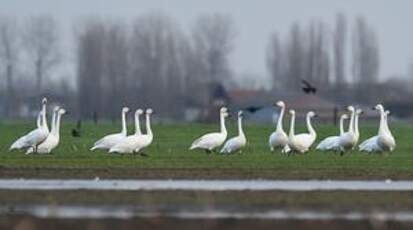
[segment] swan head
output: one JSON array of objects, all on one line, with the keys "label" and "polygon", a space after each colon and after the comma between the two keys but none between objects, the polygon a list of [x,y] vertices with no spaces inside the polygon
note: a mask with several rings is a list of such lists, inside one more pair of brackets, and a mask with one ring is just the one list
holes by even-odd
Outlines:
[{"label": "swan head", "polygon": [[317,117],[317,114],[313,111],[309,111],[307,114],[307,116],[311,118],[316,117]]},{"label": "swan head", "polygon": [[238,117],[242,117],[241,118],[244,116],[243,111],[239,111],[238,113]]},{"label": "swan head", "polygon": [[389,109],[388,111],[387,109],[385,112],[385,115],[389,115],[390,113]]},{"label": "swan head", "polygon": [[349,119],[349,118],[348,114],[343,114],[342,113],[341,118],[345,120],[348,119]]},{"label": "swan head", "polygon": [[151,113],[152,115],[153,111],[151,108],[147,108],[149,109],[146,109],[146,114],[150,115]]},{"label": "swan head", "polygon": [[220,109],[220,113],[227,113],[228,111],[229,110],[225,107],[223,107]]},{"label": "swan head", "polygon": [[278,101],[274,104],[277,106],[281,107],[285,107],[285,103],[282,101]]},{"label": "swan head", "polygon": [[135,111],[135,115],[142,115],[144,113],[142,109],[138,109]]},{"label": "swan head", "polygon": [[378,104],[374,107],[372,108],[375,110],[384,111],[384,108],[382,104]]},{"label": "swan head", "polygon": [[42,100],[42,104],[44,105],[47,104],[47,98],[45,96]]},{"label": "swan head", "polygon": [[130,109],[127,107],[123,107],[122,110],[123,113],[128,113]]},{"label": "swan head", "polygon": [[53,109],[53,111],[54,113],[58,111],[59,111],[60,107],[59,106],[55,106]]},{"label": "swan head", "polygon": [[58,112],[60,115],[66,114],[67,113],[65,109],[61,108],[60,108]]},{"label": "swan head", "polygon": [[356,112],[357,115],[360,115],[364,113],[362,109],[357,109]]},{"label": "swan head", "polygon": [[351,112],[354,112],[355,111],[354,107],[350,105],[350,106],[347,107],[347,110]]},{"label": "swan head", "polygon": [[291,115],[295,115],[295,110],[289,110],[289,112]]}]

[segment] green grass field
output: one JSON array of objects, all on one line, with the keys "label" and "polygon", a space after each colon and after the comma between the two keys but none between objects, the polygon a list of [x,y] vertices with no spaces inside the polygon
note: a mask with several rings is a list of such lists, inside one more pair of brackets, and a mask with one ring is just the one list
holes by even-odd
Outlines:
[{"label": "green grass field", "polygon": [[[393,154],[366,154],[355,151],[342,156],[334,153],[319,152],[314,150],[304,155],[284,156],[278,152],[270,153],[267,143],[268,137],[273,128],[270,126],[246,124],[245,129],[248,141],[248,145],[241,154],[225,155],[215,153],[208,155],[201,151],[189,151],[188,148],[194,139],[207,132],[217,130],[218,125],[194,124],[158,124],[153,127],[155,137],[152,146],[145,151],[149,156],[109,154],[103,151],[92,152],[88,150],[96,140],[105,135],[119,131],[120,124],[102,123],[97,126],[91,123],[84,123],[82,129],[82,137],[78,138],[71,137],[70,133],[73,123],[66,123],[61,129],[61,142],[51,155],[26,155],[21,152],[9,152],[8,148],[15,139],[29,131],[35,126],[31,123],[14,123],[1,123],[0,128],[2,137],[0,141],[0,172],[3,177],[86,177],[143,178],[237,178],[241,179],[252,178],[295,179],[352,179],[356,178],[365,179],[413,179],[413,144],[411,140],[413,128],[407,125],[393,125],[392,130],[397,142],[397,147]],[[323,138],[337,132],[337,127],[315,124],[318,135],[317,142]],[[377,129],[375,126],[361,127],[361,140],[375,134]],[[236,133],[236,127],[234,123],[229,123],[231,137]],[[300,126],[297,131],[303,131],[304,127]],[[133,131],[133,126],[129,125],[129,130]]]}]

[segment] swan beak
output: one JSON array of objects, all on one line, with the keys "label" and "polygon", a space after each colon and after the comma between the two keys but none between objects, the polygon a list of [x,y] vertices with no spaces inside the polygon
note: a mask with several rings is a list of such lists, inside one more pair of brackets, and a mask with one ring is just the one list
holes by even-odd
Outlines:
[{"label": "swan beak", "polygon": [[372,110],[376,110],[376,108],[374,107],[372,107]]},{"label": "swan beak", "polygon": [[318,118],[318,115],[316,114],[312,117],[317,118]]}]

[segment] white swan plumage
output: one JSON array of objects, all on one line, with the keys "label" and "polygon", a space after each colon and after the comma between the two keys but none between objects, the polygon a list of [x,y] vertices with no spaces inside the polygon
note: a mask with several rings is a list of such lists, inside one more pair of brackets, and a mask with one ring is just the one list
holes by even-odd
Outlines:
[{"label": "white swan plumage", "polygon": [[339,146],[339,142],[340,134],[341,136],[344,132],[344,120],[348,119],[348,115],[347,114],[343,114],[340,116],[339,127],[340,131],[338,136],[331,136],[326,138],[319,143],[316,148],[318,150],[328,151],[329,150],[338,150]]},{"label": "white swan plumage", "polygon": [[288,143],[288,136],[284,130],[283,127],[283,118],[285,111],[285,103],[282,101],[278,101],[275,105],[280,107],[281,109],[280,114],[278,117],[276,129],[270,136],[269,139],[269,146],[271,151],[273,151],[278,148],[279,148],[283,149]]},{"label": "white swan plumage", "polygon": [[133,153],[135,150],[142,134],[140,126],[140,115],[144,114],[142,109],[137,109],[135,112],[135,133],[132,135],[127,136],[124,140],[110,148],[109,152],[112,153],[118,152],[119,153]]},{"label": "white swan plumage", "polygon": [[378,133],[377,135],[370,138],[366,140],[358,146],[360,151],[369,152],[382,152],[387,151],[391,152],[395,149],[396,145],[395,139],[394,138],[388,126],[388,117],[389,111],[384,111],[384,107],[380,104],[379,104],[374,107],[374,109],[379,111],[380,115],[380,121]]},{"label": "white swan plumage", "polygon": [[126,118],[126,114],[130,111],[128,107],[123,107],[122,110],[122,129],[120,133],[111,134],[104,137],[95,142],[93,147],[89,150],[92,151],[98,149],[109,149],[115,145],[123,141],[127,136]]},{"label": "white swan plumage", "polygon": [[341,156],[345,151],[347,151],[353,149],[353,148],[356,144],[356,137],[354,124],[356,113],[355,108],[352,106],[348,106],[347,109],[351,114],[350,117],[349,127],[347,132],[343,133],[339,138],[339,148]]},{"label": "white swan plumage", "polygon": [[[58,146],[60,139],[60,130],[61,116],[65,114],[66,110],[57,106],[54,108],[51,127],[51,130],[48,136],[45,141],[40,144],[37,149],[37,153],[43,154],[47,154],[49,153]],[[28,154],[32,153],[34,149],[33,148],[29,148],[26,153],[27,154]]]},{"label": "white swan plumage", "polygon": [[317,136],[317,135],[314,129],[311,124],[311,119],[317,115],[312,111],[308,112],[306,116],[306,120],[307,128],[309,132],[295,135],[295,112],[294,110],[290,110],[291,117],[290,128],[289,136],[288,145],[289,150],[287,150],[287,152],[291,152],[289,151],[296,152],[303,153],[307,152],[315,141]]},{"label": "white swan plumage", "polygon": [[222,107],[220,110],[220,132],[210,133],[204,135],[194,141],[191,145],[189,149],[191,150],[196,149],[203,149],[207,151],[207,152],[211,151],[220,146],[224,143],[227,137],[227,131],[225,125],[225,119],[228,115],[228,111],[226,107]]},{"label": "white swan plumage", "polygon": [[247,142],[245,134],[243,130],[242,123],[243,113],[244,112],[240,111],[238,113],[238,136],[233,137],[226,141],[223,148],[222,148],[220,152],[223,153],[232,153],[240,150],[245,146]]},{"label": "white swan plumage", "polygon": [[38,145],[42,143],[47,137],[49,133],[49,129],[47,123],[46,115],[46,111],[47,99],[43,97],[42,102],[42,109],[40,113],[41,117],[40,122],[38,118],[37,120],[37,124],[38,128],[30,132],[26,135],[20,138],[11,145],[10,150],[17,149],[26,149],[32,147],[35,151],[36,153]]}]

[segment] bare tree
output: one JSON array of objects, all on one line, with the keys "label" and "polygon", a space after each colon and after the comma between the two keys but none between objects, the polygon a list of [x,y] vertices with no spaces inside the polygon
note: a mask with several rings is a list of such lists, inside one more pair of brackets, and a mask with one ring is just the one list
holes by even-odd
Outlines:
[{"label": "bare tree", "polygon": [[152,13],[138,18],[133,25],[133,33],[131,41],[131,57],[132,77],[138,89],[136,98],[139,98],[142,105],[155,107],[161,114],[170,115],[173,117],[177,117],[179,111],[183,110],[181,105],[184,82],[183,84],[185,72],[182,60],[184,60],[183,45],[187,42],[177,25],[168,17],[162,14],[156,13]]},{"label": "bare tree", "polygon": [[288,60],[288,68],[287,72],[286,79],[287,84],[286,85],[288,89],[297,89],[300,83],[300,79],[302,79],[304,75],[305,57],[305,51],[303,41],[303,35],[300,27],[298,23],[294,23],[291,28],[290,33],[289,41],[287,47],[286,57]]},{"label": "bare tree", "polygon": [[356,21],[353,34],[353,71],[354,81],[362,84],[372,84],[377,83],[378,78],[379,60],[379,52],[378,43],[377,39],[376,34],[363,17],[359,17]]},{"label": "bare tree", "polygon": [[4,68],[0,68],[1,69],[5,69],[6,85],[6,93],[7,97],[5,101],[6,101],[6,106],[5,111],[7,116],[11,116],[14,102],[15,101],[14,94],[14,81],[13,83],[15,73],[16,65],[19,53],[17,41],[18,39],[17,22],[12,18],[5,17],[1,17],[0,20],[0,64]]},{"label": "bare tree", "polygon": [[335,74],[334,72],[336,86],[344,85],[346,81],[345,76],[345,64],[346,66],[345,59],[346,41],[347,29],[347,25],[345,16],[341,13],[339,13],[336,17],[336,24],[334,34],[334,68]]},{"label": "bare tree", "polygon": [[220,14],[204,15],[200,17],[195,25],[193,32],[194,46],[196,54],[201,61],[204,73],[203,77],[205,82],[217,82],[225,84],[229,84],[231,81],[231,69],[229,65],[229,56],[233,48],[233,40],[235,36],[235,29],[231,18],[225,15]]},{"label": "bare tree", "polygon": [[29,19],[23,32],[23,43],[26,49],[26,52],[29,59],[34,65],[36,81],[36,88],[37,92],[42,93],[42,86],[44,78],[49,74],[53,67],[55,67],[59,60],[58,35],[57,24],[55,20],[50,16],[38,16]]},{"label": "bare tree", "polygon": [[267,49],[267,67],[269,70],[272,78],[273,84],[273,88],[277,88],[279,89],[285,86],[285,79],[283,75],[282,63],[283,59],[282,51],[280,41],[277,33],[273,33],[270,38],[269,45]]},{"label": "bare tree", "polygon": [[102,106],[104,103],[101,97],[105,94],[102,91],[103,53],[104,45],[105,29],[102,22],[94,20],[95,21],[90,21],[85,24],[77,36],[77,41],[78,45],[77,50],[77,66],[78,100],[78,104],[81,117],[92,118],[92,117],[96,118],[102,111]]}]

